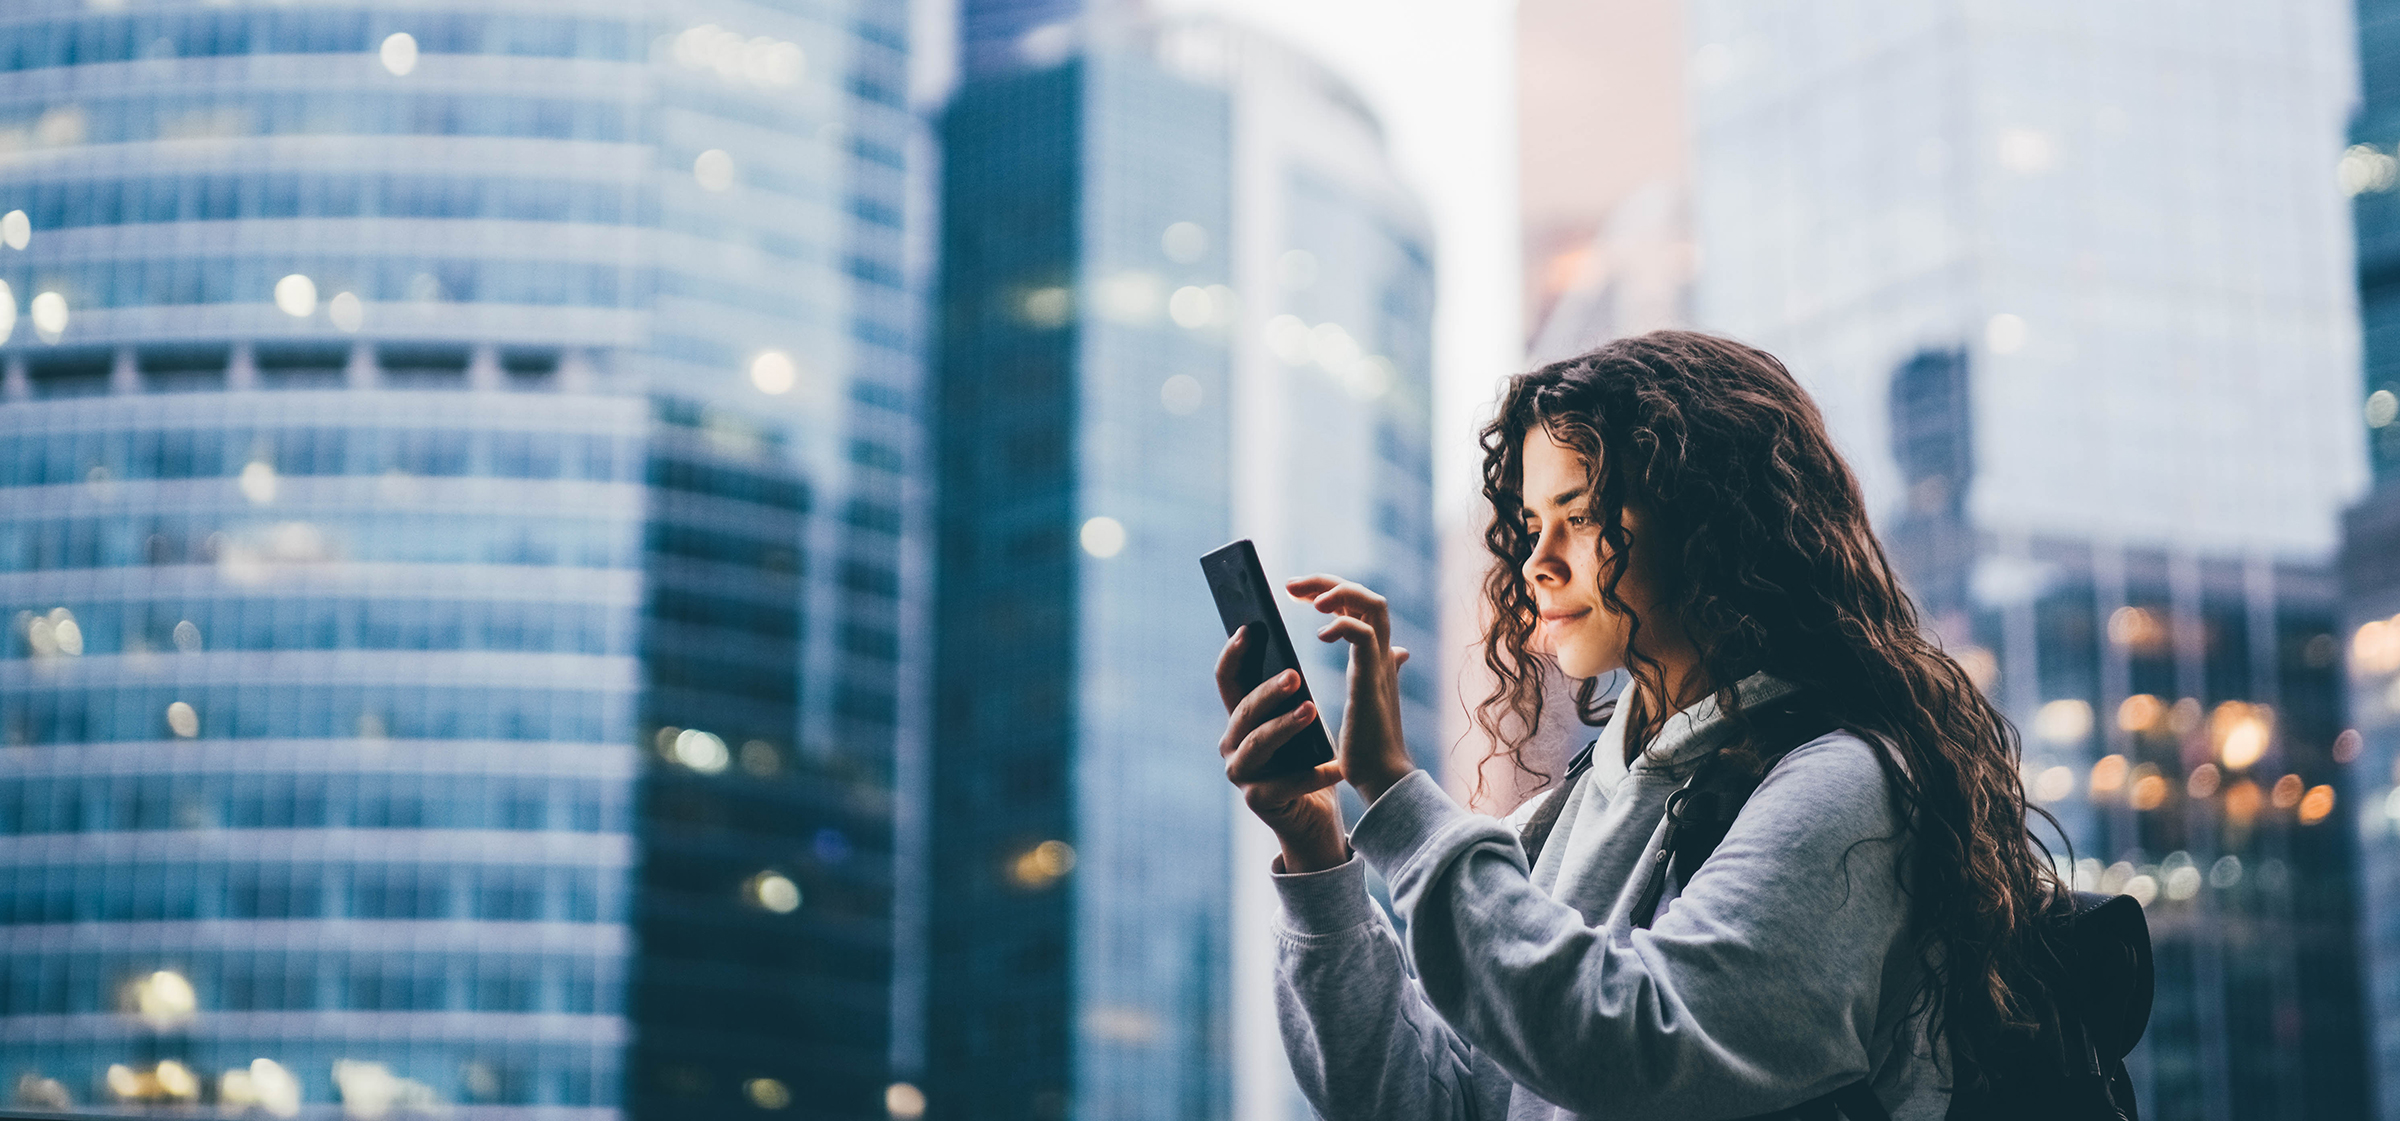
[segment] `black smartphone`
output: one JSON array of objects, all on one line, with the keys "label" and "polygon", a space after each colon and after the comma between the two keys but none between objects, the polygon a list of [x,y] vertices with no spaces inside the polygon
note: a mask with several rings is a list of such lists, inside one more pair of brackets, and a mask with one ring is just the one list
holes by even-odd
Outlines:
[{"label": "black smartphone", "polygon": [[[1237,668],[1237,683],[1245,695],[1269,678],[1287,669],[1298,672],[1301,667],[1279,612],[1274,587],[1267,582],[1252,542],[1242,538],[1202,556],[1201,564],[1228,637],[1247,624],[1254,629]],[[1334,759],[1334,752],[1320,716],[1279,748],[1264,775],[1273,776],[1309,769]],[[1271,717],[1286,713],[1312,698],[1303,675],[1298,690],[1286,696],[1265,715]]]}]

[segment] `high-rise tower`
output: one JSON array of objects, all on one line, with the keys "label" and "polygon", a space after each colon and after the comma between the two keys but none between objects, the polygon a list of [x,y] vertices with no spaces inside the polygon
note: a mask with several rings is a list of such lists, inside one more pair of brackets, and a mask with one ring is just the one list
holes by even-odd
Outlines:
[{"label": "high-rise tower", "polygon": [[[2346,515],[2341,565],[2343,634],[2346,643],[2354,780],[2362,795],[2362,946],[2370,978],[2390,977],[2400,966],[2400,820],[2392,791],[2400,786],[2400,590],[2400,335],[2400,145],[2400,6],[2380,0],[2359,0],[2356,16],[2362,100],[2351,124],[2350,145],[2337,166],[2340,185],[2352,196],[2365,381],[2359,388],[2374,486]],[[2366,990],[2372,1024],[2371,1069],[2379,1094],[2377,1117],[2400,1120],[2400,990],[2379,981]]]},{"label": "high-rise tower", "polygon": [[[926,1088],[934,1117],[1286,1117],[1299,1109],[1271,1015],[1271,840],[1239,810],[1214,749],[1224,721],[1209,675],[1223,636],[1197,558],[1232,537],[1253,537],[1272,576],[1329,570],[1371,582],[1394,600],[1397,642],[1422,649],[1434,629],[1429,442],[1431,261],[1422,216],[1388,169],[1377,124],[1349,88],[1312,63],[1256,35],[1206,20],[1122,26],[1080,23],[1065,50],[966,81],[947,111],[938,421],[940,456],[937,697]],[[1304,605],[1292,617],[1319,698],[1338,711],[1343,653],[1317,649]],[[1420,750],[1432,747],[1434,693],[1411,673],[1406,717]]]},{"label": "high-rise tower", "polygon": [[270,1112],[455,1108],[463,1116],[884,1115],[894,756],[907,701],[917,330],[902,219],[911,202],[903,4],[870,0],[823,11],[787,3],[90,4],[35,0],[0,15],[0,273],[13,315],[0,412],[0,602],[12,620],[0,681],[0,1080],[21,1105],[259,1103]]}]

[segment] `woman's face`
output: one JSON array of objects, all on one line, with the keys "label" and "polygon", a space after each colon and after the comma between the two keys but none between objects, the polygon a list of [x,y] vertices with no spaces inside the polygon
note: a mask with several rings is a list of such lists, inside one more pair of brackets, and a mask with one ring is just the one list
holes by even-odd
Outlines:
[{"label": "woman's face", "polygon": [[[1624,667],[1629,620],[1607,608],[1600,591],[1607,564],[1599,525],[1594,517],[1585,461],[1575,452],[1555,442],[1544,428],[1537,426],[1526,436],[1521,456],[1524,525],[1536,541],[1520,573],[1541,614],[1534,645],[1554,653],[1563,672],[1578,679],[1592,677]],[[1651,599],[1644,565],[1635,564],[1618,587],[1619,596],[1637,613],[1644,612]],[[1635,514],[1629,509],[1624,516],[1628,531],[1636,528]]]}]

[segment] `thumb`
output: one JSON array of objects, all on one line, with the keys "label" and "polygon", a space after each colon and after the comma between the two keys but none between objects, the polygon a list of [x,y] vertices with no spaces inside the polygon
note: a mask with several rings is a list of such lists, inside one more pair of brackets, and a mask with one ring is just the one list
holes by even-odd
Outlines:
[{"label": "thumb", "polygon": [[1410,654],[1406,648],[1394,646],[1392,650],[1393,667],[1396,670],[1408,661]]}]

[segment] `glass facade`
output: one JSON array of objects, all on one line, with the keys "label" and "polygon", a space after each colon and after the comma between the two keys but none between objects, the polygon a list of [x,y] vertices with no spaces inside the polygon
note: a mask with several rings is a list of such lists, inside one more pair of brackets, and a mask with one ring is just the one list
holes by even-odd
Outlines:
[{"label": "glass facade", "polygon": [[[1210,1118],[1289,1115],[1299,1104],[1272,1030],[1243,1032],[1266,1006],[1271,915],[1243,896],[1269,892],[1266,862],[1212,751],[1224,718],[1206,675],[1224,636],[1198,570],[1198,556],[1236,536],[1254,537],[1273,573],[1339,570],[1391,595],[1399,643],[1425,649],[1433,625],[1428,392],[1431,268],[1421,217],[1382,164],[1381,136],[1349,91],[1307,62],[1220,24],[1170,21],[1049,68],[970,79],[947,110],[939,418],[940,474],[936,687],[944,743],[933,759],[933,873],[926,1085],[930,1116]],[[1341,654],[1315,650],[1302,606],[1292,617],[1319,692],[1338,710]],[[1420,748],[1432,747],[1433,699],[1413,681],[1406,716]]]},{"label": "glass facade", "polygon": [[1930,622],[2024,733],[2027,789],[2068,826],[2079,886],[2131,893],[2144,903],[2158,951],[2158,1005],[2132,1064],[2146,1115],[2171,1118],[2356,1116],[2370,1101],[2356,936],[2357,825],[2380,819],[2376,779],[2351,779],[2340,689],[2335,516],[2361,480],[2347,236],[2333,176],[2349,97],[2345,3],[2204,6],[2181,14],[2171,32],[2129,10],[2071,5],[1888,4],[1865,1],[1782,11],[1714,1],[1691,7],[1699,321],[1781,355],[1821,403]]},{"label": "glass facade", "polygon": [[902,232],[920,127],[903,105],[904,5],[728,2],[701,14],[650,4],[110,5],[40,1],[0,12],[0,521],[0,1091],[20,1107],[586,1118],[742,1114],[884,1117],[889,1067],[896,760],[907,751],[918,444],[915,282]]},{"label": "glass facade", "polygon": [[2393,790],[2400,787],[2400,498],[2400,192],[2400,36],[2400,6],[2380,0],[2359,0],[2356,12],[2361,93],[2338,178],[2352,196],[2365,379],[2363,416],[2375,486],[2346,516],[2341,574],[2354,759],[2351,774],[2366,800],[2361,817],[2362,940],[2368,967],[2373,1076],[2379,1089],[2378,1118],[2400,1119],[2400,814]]}]

